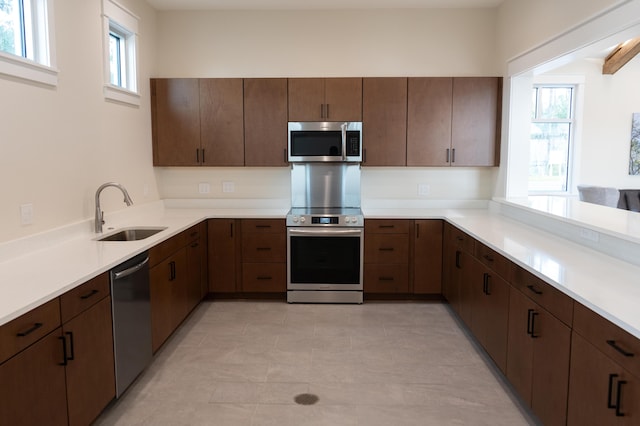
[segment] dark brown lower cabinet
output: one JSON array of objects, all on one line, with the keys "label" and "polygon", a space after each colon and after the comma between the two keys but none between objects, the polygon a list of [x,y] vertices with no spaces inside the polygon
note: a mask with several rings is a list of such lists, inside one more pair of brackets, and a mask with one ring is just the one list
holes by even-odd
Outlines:
[{"label": "dark brown lower cabinet", "polygon": [[571,426],[594,425],[640,425],[640,379],[621,366],[590,343],[578,333],[574,332],[572,336],[571,362],[567,424]]},{"label": "dark brown lower cabinet", "polygon": [[440,220],[431,220],[415,220],[413,230],[414,253],[412,265],[413,263],[413,293],[418,294],[442,294],[443,245],[443,222]]},{"label": "dark brown lower cabinet", "polygon": [[239,238],[239,220],[233,219],[209,219],[207,224],[208,230],[208,267],[210,272],[208,279],[208,291],[212,293],[235,293],[240,291],[239,286],[238,260],[241,256]]},{"label": "dark brown lower cabinet", "polygon": [[515,288],[510,288],[510,297],[508,342],[506,376],[525,402],[545,425],[566,425],[566,405],[568,390],[571,332],[570,328]]},{"label": "dark brown lower cabinet", "polygon": [[65,375],[65,369],[63,365],[62,334],[60,327],[4,363],[0,365],[0,425],[68,425]]},{"label": "dark brown lower cabinet", "polygon": [[469,300],[471,304],[471,329],[473,333],[501,371],[505,371],[506,366],[509,307],[509,291],[510,285],[501,277],[474,258],[472,258],[469,273]]},{"label": "dark brown lower cabinet", "polygon": [[[107,297],[84,312],[63,325],[63,331],[67,339],[70,354],[73,358],[68,361],[66,368],[67,401],[68,407],[69,425],[89,425],[115,396],[114,358],[112,332],[111,298]],[[71,342],[73,348],[71,352]]]}]

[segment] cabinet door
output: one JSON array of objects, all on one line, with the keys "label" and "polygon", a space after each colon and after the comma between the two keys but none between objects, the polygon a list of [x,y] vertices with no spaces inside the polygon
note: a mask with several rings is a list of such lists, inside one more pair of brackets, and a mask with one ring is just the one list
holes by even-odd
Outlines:
[{"label": "cabinet door", "polygon": [[330,121],[362,121],[362,78],[326,78],[325,83],[325,120]]},{"label": "cabinet door", "polygon": [[152,336],[152,344],[154,353],[162,345],[184,318],[188,312],[188,295],[186,282],[187,278],[186,269],[186,249],[182,248],[162,262],[150,269],[150,285]]},{"label": "cabinet door", "polygon": [[66,396],[65,369],[61,364],[63,360],[62,334],[59,328],[0,365],[0,425],[68,425]]},{"label": "cabinet door", "polygon": [[243,112],[243,84],[242,79],[236,78],[222,79],[200,79],[200,88],[201,145],[200,158],[201,164],[207,166],[244,166],[244,135]]},{"label": "cabinet door", "polygon": [[409,272],[407,263],[395,264],[387,264],[372,263],[364,265],[364,288],[367,293],[381,293],[385,294],[398,293],[406,294],[409,293]]},{"label": "cabinet door", "polygon": [[286,264],[283,262],[277,262],[275,263],[243,263],[242,268],[242,288],[243,292],[254,293],[254,292],[263,293],[286,293]]},{"label": "cabinet door", "polygon": [[455,77],[453,82],[452,121],[451,140],[452,150],[451,164],[455,166],[497,166],[498,144],[499,139],[501,86],[499,77]]},{"label": "cabinet door", "polygon": [[534,338],[530,335],[531,319],[531,314],[530,309],[533,310],[534,303],[517,290],[510,288],[510,301],[508,335],[507,366],[505,374],[508,379],[520,396],[522,400],[530,406],[531,402],[533,367],[533,350]]},{"label": "cabinet door", "polygon": [[406,132],[407,110],[407,78],[363,78],[363,137],[365,154],[363,166],[406,166]]},{"label": "cabinet door", "polygon": [[501,371],[505,371],[507,351],[509,296],[509,284],[503,279],[474,258],[472,263],[471,284],[471,330]]},{"label": "cabinet door", "polygon": [[440,294],[442,291],[442,273],[443,265],[442,261],[443,247],[443,224],[441,220],[415,220],[414,229],[414,269],[413,280],[414,278],[413,292],[417,294]]},{"label": "cabinet door", "polygon": [[[640,425],[640,415],[638,403],[640,399],[640,381],[588,342],[575,331],[572,335],[571,356],[571,365],[567,424],[571,426],[592,425]],[[621,416],[615,414],[624,414]]]},{"label": "cabinet door", "polygon": [[151,79],[151,86],[152,130],[153,138],[153,166],[193,166],[198,165],[198,151],[200,147],[200,107],[198,79]]},{"label": "cabinet door", "polygon": [[401,263],[408,264],[409,246],[408,234],[367,234],[365,237],[364,263],[386,263],[397,264]]},{"label": "cabinet door", "polygon": [[287,124],[288,120],[287,101],[287,79],[281,78],[260,78],[256,79],[244,79],[244,98],[245,166],[284,166],[288,165],[286,152],[287,146]]},{"label": "cabinet door", "polygon": [[111,298],[107,297],[64,325],[63,329],[65,336],[73,348],[73,359],[67,362],[66,374],[69,425],[87,425],[93,421],[115,396],[114,356],[113,347],[111,304]]},{"label": "cabinet door", "polygon": [[288,81],[288,121],[320,121],[324,120],[324,79],[320,78],[290,78]]},{"label": "cabinet door", "polygon": [[233,293],[239,291],[236,284],[237,252],[236,236],[237,234],[237,221],[233,219],[210,219],[208,222],[208,248],[209,288],[209,292],[216,293]]},{"label": "cabinet door", "polygon": [[449,166],[451,157],[452,95],[452,79],[448,77],[417,77],[408,79],[408,105],[407,128],[407,166]]},{"label": "cabinet door", "polygon": [[195,308],[201,300],[203,296],[202,283],[202,270],[206,261],[203,257],[203,253],[205,248],[202,242],[205,237],[203,236],[190,242],[186,248],[187,252],[186,255],[187,265],[186,269],[187,279],[187,311],[189,312]]},{"label": "cabinet door", "polygon": [[568,397],[569,369],[571,341],[571,329],[541,307],[535,306],[536,317],[532,317],[531,332],[538,337],[534,339],[532,393],[531,406],[534,412],[545,425],[565,425],[567,415],[566,402]]}]

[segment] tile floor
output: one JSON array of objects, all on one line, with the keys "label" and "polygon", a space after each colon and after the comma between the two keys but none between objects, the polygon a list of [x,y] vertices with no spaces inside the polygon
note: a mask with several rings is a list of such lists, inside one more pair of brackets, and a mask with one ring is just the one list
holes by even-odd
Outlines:
[{"label": "tile floor", "polygon": [[[297,425],[385,425],[527,425],[533,422],[516,402],[451,314],[447,306],[439,303],[366,303],[362,305],[307,305],[268,301],[205,301],[199,306],[156,355],[153,362],[121,398],[106,410],[97,421],[97,425]],[[315,394],[320,399],[313,405],[299,405],[294,402],[295,396],[306,393]]]}]

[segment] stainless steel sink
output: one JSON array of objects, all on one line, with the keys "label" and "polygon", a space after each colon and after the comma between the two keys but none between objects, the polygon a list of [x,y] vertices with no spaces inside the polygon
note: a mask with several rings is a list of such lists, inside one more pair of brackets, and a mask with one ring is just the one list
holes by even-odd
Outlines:
[{"label": "stainless steel sink", "polygon": [[144,239],[156,234],[168,228],[164,227],[133,227],[131,228],[126,228],[120,229],[102,237],[98,238],[97,237],[97,241],[136,241]]}]

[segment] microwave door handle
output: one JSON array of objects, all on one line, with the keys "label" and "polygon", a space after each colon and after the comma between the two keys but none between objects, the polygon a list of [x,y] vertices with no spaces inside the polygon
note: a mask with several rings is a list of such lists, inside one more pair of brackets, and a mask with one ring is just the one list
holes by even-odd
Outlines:
[{"label": "microwave door handle", "polygon": [[346,153],[346,138],[348,122],[347,124],[346,122],[341,125],[342,137],[342,161],[346,161],[347,158]]}]

